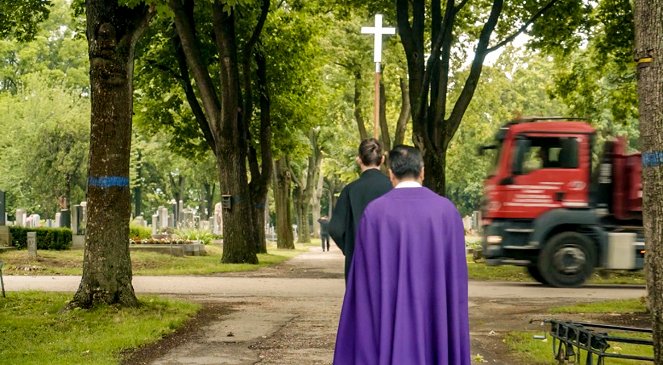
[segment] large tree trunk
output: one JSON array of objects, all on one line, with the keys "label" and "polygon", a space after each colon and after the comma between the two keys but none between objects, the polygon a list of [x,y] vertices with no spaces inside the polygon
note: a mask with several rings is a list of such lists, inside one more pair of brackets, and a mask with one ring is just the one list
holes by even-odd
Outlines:
[{"label": "large tree trunk", "polygon": [[222,66],[221,75],[221,138],[218,139],[216,156],[219,160],[221,188],[222,193],[231,196],[232,208],[223,210],[224,232],[224,244],[222,262],[227,263],[258,263],[256,252],[256,226],[252,219],[252,201],[248,185],[246,164],[248,147],[245,133],[246,129],[240,115],[240,84],[237,55],[237,50],[235,29],[234,10],[227,12],[219,2],[214,3],[214,19],[217,45]]},{"label": "large tree trunk", "polygon": [[439,153],[428,153],[424,154],[425,177],[424,184],[432,190],[440,194],[444,194],[446,190],[445,189],[446,177],[445,173],[446,165],[446,149],[445,149]]},{"label": "large tree trunk", "polygon": [[[251,171],[251,181],[250,186],[254,208],[253,210],[254,220],[257,225],[257,251],[260,253],[267,253],[265,226],[265,214],[268,209],[267,202],[268,187],[273,168],[271,148],[271,102],[267,82],[267,66],[266,59],[262,51],[257,51],[255,58],[257,67],[260,107],[260,124],[259,135],[261,160],[259,166],[257,152],[252,145],[249,149],[249,164]],[[250,89],[250,79],[246,80],[246,90]],[[251,69],[247,65],[245,69]],[[244,109],[250,109],[246,105]]]},{"label": "large tree trunk", "polygon": [[298,243],[311,243],[310,224],[309,220],[310,216],[310,203],[304,201],[303,193],[299,200],[297,198],[298,214]]},{"label": "large tree trunk", "polygon": [[663,0],[635,0],[636,58],[638,62],[638,84],[640,125],[640,135],[642,150],[643,207],[645,239],[647,245],[646,264],[645,268],[647,281],[648,297],[652,315],[655,364],[663,364],[663,279],[663,208],[663,115],[661,111],[663,107],[663,68],[661,63],[663,55]]},{"label": "large tree trunk", "polygon": [[292,228],[291,211],[290,205],[291,201],[290,197],[291,183],[290,171],[284,158],[282,158],[275,161],[274,174],[274,199],[276,214],[276,222],[277,248],[284,249],[295,249],[294,240]]},{"label": "large tree trunk", "polygon": [[134,48],[141,33],[147,24],[149,13],[147,6],[138,6],[132,9],[119,6],[117,0],[86,1],[87,31],[89,47],[91,98],[91,127],[88,189],[87,194],[88,214],[86,230],[86,245],[81,283],[68,307],[90,308],[98,304],[117,304],[125,306],[137,306],[138,302],[132,286],[132,273],[128,239],[131,208],[129,184],[130,155],[132,116],[132,87]]},{"label": "large tree trunk", "polygon": [[323,178],[322,174],[319,174],[318,181],[312,205],[312,210],[311,212],[313,224],[317,229],[314,229],[313,236],[316,238],[320,238],[320,232],[319,225],[318,221],[321,215],[321,200],[323,192]]},{"label": "large tree trunk", "polygon": [[223,195],[228,195],[231,202],[231,209],[224,209],[222,214],[224,231],[224,238],[222,262],[227,263],[257,263],[256,248],[254,229],[247,229],[247,223],[253,225],[252,206],[246,179],[245,160],[242,156],[237,156],[237,149],[235,153],[221,149],[218,155],[221,161],[220,178]]},{"label": "large tree trunk", "polygon": [[[236,34],[235,17],[238,7],[224,1],[216,0],[212,4],[213,22],[213,36],[218,55],[218,65],[220,86],[218,90],[210,75],[209,58],[205,56],[196,30],[193,0],[168,0],[168,6],[172,10],[181,50],[177,46],[178,62],[184,81],[185,91],[206,141],[215,153],[219,170],[221,194],[229,196],[232,208],[223,210],[224,246],[222,263],[257,263],[256,246],[259,239],[257,231],[262,229],[253,219],[253,199],[248,185],[247,164],[249,129],[247,125],[251,117],[251,111],[242,102],[242,96],[237,41],[245,39]],[[250,55],[261,31],[267,14],[269,2],[264,0],[261,7],[261,15],[252,35],[243,48],[244,55]],[[193,93],[186,76],[190,70],[199,93]],[[247,90],[246,102],[251,100],[250,91]],[[250,72],[250,67],[245,67],[245,72]]]}]

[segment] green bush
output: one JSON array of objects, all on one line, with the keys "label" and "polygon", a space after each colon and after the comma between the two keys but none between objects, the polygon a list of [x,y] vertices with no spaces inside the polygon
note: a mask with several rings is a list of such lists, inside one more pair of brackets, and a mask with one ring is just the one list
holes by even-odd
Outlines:
[{"label": "green bush", "polygon": [[20,249],[27,248],[27,232],[37,232],[37,248],[41,250],[65,250],[70,248],[72,243],[72,233],[70,229],[66,228],[48,228],[44,227],[40,228],[32,228],[13,226],[9,226],[12,239],[12,245]]},{"label": "green bush", "polygon": [[176,231],[176,235],[185,239],[193,241],[199,241],[206,245],[210,244],[215,237],[211,232],[205,230],[195,229],[184,229]]},{"label": "green bush", "polygon": [[136,239],[147,239],[151,238],[151,229],[147,227],[131,224],[130,225],[130,229],[129,238],[133,240]]}]

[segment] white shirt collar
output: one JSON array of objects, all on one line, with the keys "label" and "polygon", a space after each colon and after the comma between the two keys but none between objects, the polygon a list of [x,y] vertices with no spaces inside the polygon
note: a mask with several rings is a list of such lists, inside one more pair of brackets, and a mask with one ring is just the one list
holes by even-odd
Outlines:
[{"label": "white shirt collar", "polygon": [[401,181],[394,187],[397,188],[413,188],[422,187],[422,186],[419,182],[415,181]]}]

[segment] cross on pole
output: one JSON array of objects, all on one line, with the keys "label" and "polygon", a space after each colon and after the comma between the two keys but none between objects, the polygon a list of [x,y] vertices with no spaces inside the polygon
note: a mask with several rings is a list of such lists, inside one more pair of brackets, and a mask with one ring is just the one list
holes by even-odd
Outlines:
[{"label": "cross on pole", "polygon": [[395,34],[395,28],[391,27],[382,27],[382,14],[375,14],[375,23],[374,27],[361,27],[361,33],[366,34],[374,34],[374,61],[376,65],[375,72],[375,89],[374,112],[374,138],[378,139],[379,119],[380,87],[379,89],[380,81],[380,69],[382,45],[382,36]]}]

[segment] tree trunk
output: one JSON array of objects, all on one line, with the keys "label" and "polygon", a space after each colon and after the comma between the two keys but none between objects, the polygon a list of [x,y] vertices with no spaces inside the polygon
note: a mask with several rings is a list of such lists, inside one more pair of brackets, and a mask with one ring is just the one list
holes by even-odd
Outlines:
[{"label": "tree trunk", "polygon": [[445,173],[446,165],[446,149],[436,153],[432,152],[427,153],[423,155],[425,170],[425,174],[424,185],[428,187],[439,194],[444,195],[445,191],[446,177]]},{"label": "tree trunk", "polygon": [[663,239],[663,115],[661,111],[663,107],[663,68],[661,64],[663,53],[663,0],[635,0],[635,31],[636,44],[635,57],[638,63],[638,84],[640,125],[640,138],[642,150],[643,209],[646,249],[646,271],[648,298],[652,315],[655,364],[663,364],[663,279]]},{"label": "tree trunk", "polygon": [[312,205],[312,209],[311,214],[312,216],[313,226],[317,228],[313,230],[313,237],[320,238],[320,232],[319,225],[318,221],[321,215],[321,200],[323,192],[323,178],[322,174],[319,174],[318,182],[315,193]]},{"label": "tree trunk", "polygon": [[401,109],[397,123],[393,141],[394,145],[399,145],[404,143],[405,135],[407,124],[410,119],[411,111],[410,103],[410,99],[408,89],[407,82],[401,78],[400,80],[401,96],[402,103],[401,105]]},{"label": "tree trunk", "polygon": [[223,263],[258,263],[256,252],[256,227],[252,219],[252,204],[247,177],[247,169],[246,164],[248,147],[243,123],[248,122],[241,119],[241,94],[240,90],[239,65],[237,57],[237,37],[235,31],[235,10],[231,9],[229,13],[220,2],[216,1],[213,8],[216,40],[221,66],[221,119],[220,138],[217,138],[217,156],[221,173],[221,193],[231,196],[232,208],[223,210],[224,232],[224,246],[222,258]]},{"label": "tree trunk", "polygon": [[379,113],[380,133],[383,151],[387,151],[391,150],[391,141],[389,133],[389,129],[386,114],[386,107],[387,101],[386,92],[382,78],[381,77],[379,85],[380,93],[379,109]]},{"label": "tree trunk", "polygon": [[284,249],[295,249],[292,227],[291,214],[291,195],[290,197],[291,182],[290,171],[285,160],[282,158],[275,161],[274,174],[274,199],[276,214],[276,222],[277,248]]},{"label": "tree trunk", "polygon": [[361,106],[361,90],[362,86],[361,77],[361,71],[356,70],[354,73],[355,80],[354,83],[354,115],[357,123],[358,129],[360,136],[360,140],[363,140],[369,138],[365,123],[362,113]]},{"label": "tree trunk", "polygon": [[256,207],[252,210],[253,216],[253,220],[257,228],[256,232],[257,238],[256,247],[257,253],[267,253],[266,241],[265,224],[265,208],[264,203],[260,204],[255,204],[254,207]]},{"label": "tree trunk", "polygon": [[[230,209],[224,209],[222,215],[224,231],[224,239],[222,259],[222,263],[249,263],[254,264],[258,263],[256,252],[256,235],[251,232],[256,230],[250,228],[253,227],[252,207],[246,175],[245,159],[235,149],[234,153],[221,149],[217,155],[221,159],[220,179],[222,187],[222,194],[230,196],[231,204]],[[247,223],[252,226],[247,228]]]},{"label": "tree trunk", "polygon": [[[254,220],[257,225],[257,251],[260,253],[267,253],[265,226],[265,216],[267,209],[267,198],[269,182],[271,178],[273,167],[271,148],[271,101],[268,88],[267,60],[262,51],[257,51],[255,57],[257,70],[260,106],[260,118],[259,141],[261,160],[260,165],[258,162],[257,152],[254,146],[249,146],[249,163],[251,174],[251,179],[250,186],[254,209]],[[250,89],[248,85],[252,82],[248,79],[246,89]],[[251,69],[247,65],[246,69]],[[250,135],[250,129],[247,133]]]},{"label": "tree trunk", "polygon": [[86,230],[86,245],[81,283],[68,307],[90,308],[98,304],[118,304],[124,306],[135,306],[139,304],[132,286],[132,273],[128,239],[131,208],[129,180],[132,115],[132,87],[134,48],[139,36],[147,24],[150,12],[146,6],[138,6],[132,9],[119,6],[117,0],[91,1],[86,2],[87,32],[90,66],[91,106],[91,126],[88,187],[87,194],[88,214]]},{"label": "tree trunk", "polygon": [[298,225],[298,243],[310,243],[311,241],[309,217],[310,215],[310,203],[304,202],[303,196],[299,199],[298,206],[298,218],[299,216]]}]

